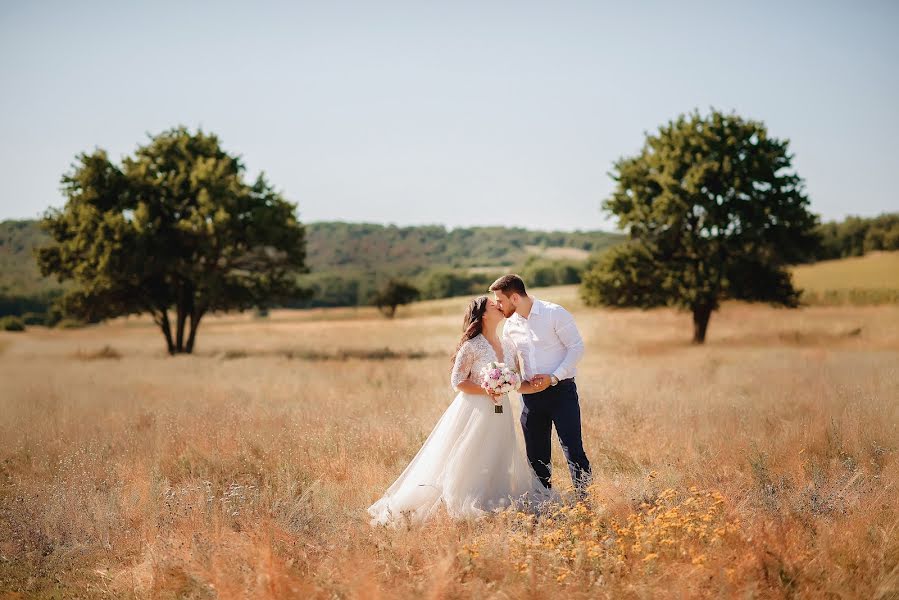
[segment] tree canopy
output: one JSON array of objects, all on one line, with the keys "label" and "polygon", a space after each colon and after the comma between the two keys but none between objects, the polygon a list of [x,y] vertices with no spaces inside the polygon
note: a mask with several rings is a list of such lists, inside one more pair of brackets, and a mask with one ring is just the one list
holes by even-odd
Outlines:
[{"label": "tree canopy", "polygon": [[724,298],[760,301],[786,306],[797,306],[799,294],[793,287],[785,266],[811,256],[817,245],[816,218],[810,211],[803,181],[793,169],[787,141],[770,137],[764,123],[713,110],[707,117],[695,112],[661,126],[656,134],[648,134],[640,153],[616,161],[612,175],[617,187],[602,206],[628,234],[628,241],[603,253],[594,268],[585,274],[581,292],[587,304],[636,307],[677,306],[693,312],[695,343],[704,342],[709,317]]},{"label": "tree canopy", "polygon": [[91,321],[138,313],[149,313],[165,335],[168,353],[192,352],[200,320],[210,311],[241,310],[304,294],[296,285],[296,275],[305,271],[304,228],[296,218],[296,206],[283,198],[261,175],[251,183],[245,182],[245,168],[238,157],[225,153],[215,135],[175,128],[159,134],[116,166],[103,150],[81,154],[61,182],[68,201],[61,210],[49,210],[41,223],[54,242],[36,250],[41,272],[75,284],[61,299],[66,312]]},{"label": "tree canopy", "polygon": [[818,259],[833,259],[854,256],[861,256],[867,252],[878,251],[899,251],[899,213],[886,213],[875,217],[867,218],[850,216],[840,222],[831,222],[823,223],[817,228],[822,241],[821,251],[818,255]]},{"label": "tree canopy", "polygon": [[418,299],[420,295],[419,290],[407,282],[395,279],[390,279],[382,288],[375,293],[374,302],[382,314],[388,318],[394,318],[398,306],[407,304]]}]

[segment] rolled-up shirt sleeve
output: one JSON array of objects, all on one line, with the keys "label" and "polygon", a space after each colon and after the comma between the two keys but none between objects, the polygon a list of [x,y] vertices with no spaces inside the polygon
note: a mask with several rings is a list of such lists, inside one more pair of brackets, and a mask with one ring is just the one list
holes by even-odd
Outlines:
[{"label": "rolled-up shirt sleeve", "polygon": [[567,350],[565,357],[557,369],[552,373],[557,379],[562,380],[574,376],[577,364],[584,354],[584,344],[573,317],[568,311],[560,307],[556,312],[554,320],[554,329],[560,340]]},{"label": "rolled-up shirt sleeve", "polygon": [[530,333],[526,324],[509,322],[505,325],[503,333],[504,343],[508,344],[515,357],[518,364],[519,372],[523,380],[527,381],[536,374],[535,370],[536,366],[535,348],[529,337]]}]

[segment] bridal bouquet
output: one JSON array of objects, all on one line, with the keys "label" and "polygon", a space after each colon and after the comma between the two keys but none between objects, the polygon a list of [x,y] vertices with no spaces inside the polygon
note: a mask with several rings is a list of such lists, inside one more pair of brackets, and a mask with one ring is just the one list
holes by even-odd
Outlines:
[{"label": "bridal bouquet", "polygon": [[[481,370],[481,386],[491,394],[499,396],[518,389],[522,383],[518,373],[503,363],[491,362]],[[495,404],[495,413],[502,413],[503,411],[501,404]]]}]

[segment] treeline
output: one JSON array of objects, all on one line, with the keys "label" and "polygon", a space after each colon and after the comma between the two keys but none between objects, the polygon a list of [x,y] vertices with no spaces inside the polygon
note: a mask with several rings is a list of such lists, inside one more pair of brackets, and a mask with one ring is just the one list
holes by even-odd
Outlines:
[{"label": "treeline", "polygon": [[473,270],[464,268],[433,267],[415,274],[391,268],[367,271],[351,270],[314,272],[301,277],[301,284],[312,290],[311,297],[287,305],[294,308],[360,306],[376,304],[378,296],[391,281],[401,280],[417,289],[422,300],[481,294],[486,292],[490,284],[503,273],[514,271],[520,274],[531,287],[576,284],[580,282],[587,261],[580,260],[542,258],[534,255],[517,265],[482,267]]},{"label": "treeline", "polygon": [[491,227],[479,227],[448,229],[442,226],[414,226],[404,227],[360,223],[320,222],[307,225],[307,262],[311,271],[316,273],[345,270],[372,271],[394,270],[413,277],[435,267],[458,268],[470,268],[519,265],[530,256],[549,248],[567,248],[590,253],[615,244],[623,239],[623,235],[601,231],[551,232],[533,231],[521,228]]},{"label": "treeline", "polygon": [[817,256],[818,260],[824,260],[860,256],[872,251],[894,251],[899,250],[899,213],[888,213],[872,218],[866,218],[851,216],[840,222],[827,222],[818,226],[817,231],[821,240],[820,250]]},{"label": "treeline", "polygon": [[[374,305],[388,282],[400,280],[416,288],[422,300],[483,293],[494,279],[504,272],[518,271],[532,287],[580,283],[583,272],[592,262],[584,259],[622,241],[625,235],[598,231],[556,232],[533,231],[521,228],[483,227],[447,229],[441,226],[417,226],[403,227],[361,223],[322,222],[306,224],[308,274],[300,277],[301,284],[313,292],[311,297],[281,304],[296,308]],[[53,305],[65,289],[54,280],[41,277],[34,262],[33,249],[50,241],[34,219],[0,222],[0,316],[16,315],[31,323],[54,324],[64,317]],[[867,251],[899,251],[899,212],[870,218],[850,217],[840,222],[827,222],[817,226],[821,244],[813,259],[822,260],[864,255]],[[566,258],[566,252],[576,258]]]},{"label": "treeline", "polygon": [[36,220],[7,220],[0,223],[0,294],[9,297],[4,301],[0,301],[0,306],[7,306],[11,303],[20,302],[27,302],[26,298],[40,298],[44,293],[62,289],[53,279],[41,277],[33,253],[34,248],[49,242],[49,236],[41,230]]},{"label": "treeline", "polygon": [[[427,299],[482,293],[497,276],[510,270],[518,270],[534,286],[578,283],[585,256],[620,242],[624,235],[599,231],[557,232],[530,231],[522,228],[482,227],[448,229],[441,226],[402,227],[360,223],[322,222],[306,224],[308,274],[300,277],[301,284],[313,292],[311,297],[281,304],[290,307],[323,307],[373,305],[390,280],[403,280],[418,289],[420,298]],[[53,279],[40,277],[33,253],[34,249],[50,242],[35,220],[0,222],[0,315],[28,315],[31,321],[44,314],[49,325],[60,317],[52,309],[54,301],[65,289]],[[575,255],[578,259],[556,258],[553,252]]]},{"label": "treeline", "polygon": [[[312,297],[292,303],[292,307],[326,307],[372,305],[389,282],[401,280],[418,289],[420,299],[433,299],[481,293],[501,274],[513,270],[520,272],[533,286],[543,286],[578,283],[586,256],[619,243],[624,235],[600,231],[552,232],[533,231],[522,228],[482,227],[448,229],[442,226],[424,226],[404,227],[336,222],[322,222],[309,225],[307,231],[307,246],[310,274],[301,277],[302,284],[312,290]],[[578,255],[578,259],[552,257],[552,252],[566,250]]]}]

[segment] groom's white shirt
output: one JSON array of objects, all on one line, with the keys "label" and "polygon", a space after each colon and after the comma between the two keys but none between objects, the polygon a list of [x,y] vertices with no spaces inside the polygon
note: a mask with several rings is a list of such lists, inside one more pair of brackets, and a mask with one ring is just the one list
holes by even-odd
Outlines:
[{"label": "groom's white shirt", "polygon": [[573,316],[564,308],[556,304],[533,298],[533,304],[527,319],[515,312],[506,322],[503,331],[503,337],[513,344],[520,361],[523,379],[529,379],[538,374],[553,374],[560,380],[576,376],[576,364],[584,354],[584,344],[575,324]]}]

